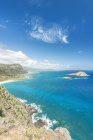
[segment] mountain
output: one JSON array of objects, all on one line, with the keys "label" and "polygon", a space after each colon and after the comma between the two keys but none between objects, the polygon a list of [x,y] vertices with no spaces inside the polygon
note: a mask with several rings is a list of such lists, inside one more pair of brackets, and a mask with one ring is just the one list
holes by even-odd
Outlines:
[{"label": "mountain", "polygon": [[20,78],[24,79],[27,72],[26,73],[26,69],[25,71],[22,66],[19,64],[0,64],[0,81],[9,80],[13,79],[11,80],[16,79],[22,79]]}]

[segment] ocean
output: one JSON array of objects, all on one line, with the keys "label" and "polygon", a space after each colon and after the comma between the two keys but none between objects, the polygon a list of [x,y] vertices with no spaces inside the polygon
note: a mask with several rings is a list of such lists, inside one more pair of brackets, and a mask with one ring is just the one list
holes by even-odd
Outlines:
[{"label": "ocean", "polygon": [[69,76],[73,78],[72,79],[66,78],[68,79],[63,79],[69,74],[76,71],[47,71],[43,72],[33,73],[33,79],[8,83],[4,84],[4,85],[9,91],[11,93],[17,97],[23,100],[28,104],[32,104],[33,106],[37,106],[38,109],[39,107],[40,112],[33,118],[34,120],[40,118],[40,117],[49,121],[50,122],[50,126],[53,130],[54,129],[58,127],[64,127],[68,129],[73,140],[93,140],[93,71],[85,71],[86,73],[90,75],[91,76],[85,77],[79,77]]}]

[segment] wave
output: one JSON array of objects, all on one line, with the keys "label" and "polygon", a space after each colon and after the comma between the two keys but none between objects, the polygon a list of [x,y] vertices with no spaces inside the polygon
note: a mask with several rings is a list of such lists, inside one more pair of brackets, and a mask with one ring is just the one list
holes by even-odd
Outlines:
[{"label": "wave", "polygon": [[76,80],[81,79],[89,79],[87,77],[81,78],[80,78],[74,77],[76,78],[72,78]]},{"label": "wave", "polygon": [[19,98],[17,98],[20,102],[25,103],[27,103],[27,100]]},{"label": "wave", "polygon": [[61,77],[62,79],[71,80],[76,80],[81,79],[79,80],[85,79],[89,79],[86,77]]},{"label": "wave", "polygon": [[37,113],[42,113],[42,110],[40,105],[37,105],[34,103],[29,104],[39,112]]},{"label": "wave", "polygon": [[34,124],[40,120],[42,120],[42,123],[43,121],[46,125],[43,126],[47,129],[49,129],[53,128],[54,124],[55,124],[59,123],[55,120],[51,120],[46,116],[48,115],[44,115],[42,109],[41,110],[41,105],[38,105],[34,103],[28,104],[27,103],[28,101],[24,99],[20,98],[16,98],[21,102],[31,106],[32,107],[37,110],[37,113],[33,113],[32,117],[31,115],[32,119],[32,123]]},{"label": "wave", "polygon": [[49,129],[53,128],[54,124],[55,124],[59,123],[55,120],[51,120],[46,116],[48,115],[43,115],[43,113],[41,117],[38,116],[38,113],[37,115],[33,114],[32,117],[33,123],[35,123],[39,121],[39,120],[43,120],[41,121],[45,123],[44,127],[47,129]]},{"label": "wave", "polygon": [[[32,123],[34,124],[40,120],[43,120],[41,121],[45,122],[46,125],[43,126],[47,129],[49,129],[53,128],[53,125],[59,123],[55,120],[51,120],[46,116],[48,115],[44,115],[40,105],[36,105],[35,103],[31,103],[33,104],[29,104],[37,110],[37,113],[34,113],[32,116]],[[40,114],[41,114],[41,115],[40,116]]]}]

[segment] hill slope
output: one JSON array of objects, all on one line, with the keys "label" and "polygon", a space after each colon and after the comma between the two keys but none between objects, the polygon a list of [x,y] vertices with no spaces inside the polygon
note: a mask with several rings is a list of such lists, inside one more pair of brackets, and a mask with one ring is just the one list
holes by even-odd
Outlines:
[{"label": "hill slope", "polygon": [[25,76],[26,72],[20,64],[14,64],[8,65],[10,64],[0,64],[0,81],[8,80],[15,79],[25,79]]},{"label": "hill slope", "polygon": [[10,94],[4,87],[0,86],[0,140],[71,140],[71,138],[67,129],[63,128],[60,128],[53,131],[48,130],[43,127],[37,127],[33,124],[32,123],[31,116],[32,118],[33,113],[37,112],[37,110],[30,106],[20,102],[17,98]]}]

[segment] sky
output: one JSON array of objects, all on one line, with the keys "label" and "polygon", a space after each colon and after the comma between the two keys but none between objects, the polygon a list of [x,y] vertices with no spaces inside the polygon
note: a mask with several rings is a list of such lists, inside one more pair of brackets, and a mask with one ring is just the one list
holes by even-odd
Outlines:
[{"label": "sky", "polygon": [[63,70],[76,69],[82,70],[83,69],[93,70],[93,0],[0,0],[0,63],[18,63],[24,66],[32,68],[47,69]]}]

